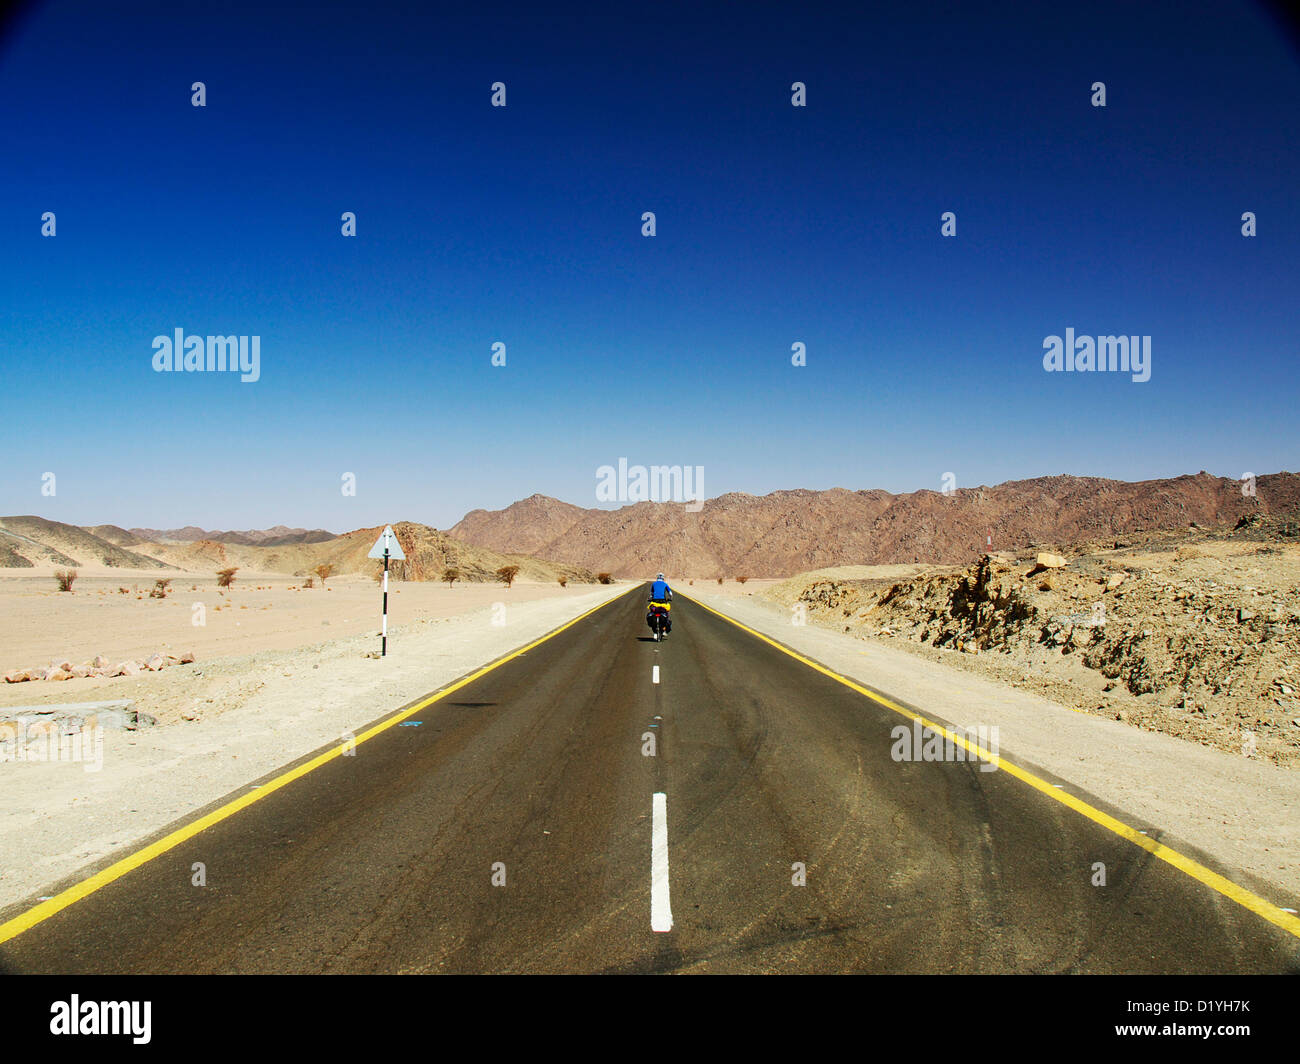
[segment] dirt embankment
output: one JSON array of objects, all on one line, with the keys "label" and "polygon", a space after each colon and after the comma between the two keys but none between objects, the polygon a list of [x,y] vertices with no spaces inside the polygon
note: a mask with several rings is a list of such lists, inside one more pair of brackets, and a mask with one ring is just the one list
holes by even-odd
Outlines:
[{"label": "dirt embankment", "polygon": [[1294,522],[1256,520],[1219,534],[1196,530],[1090,544],[1041,566],[1035,556],[991,555],[971,567],[927,570],[905,580],[822,578],[810,573],[773,588],[767,596],[805,613],[812,622],[897,643],[1039,691],[1067,705],[1290,767],[1300,767],[1300,555]]}]

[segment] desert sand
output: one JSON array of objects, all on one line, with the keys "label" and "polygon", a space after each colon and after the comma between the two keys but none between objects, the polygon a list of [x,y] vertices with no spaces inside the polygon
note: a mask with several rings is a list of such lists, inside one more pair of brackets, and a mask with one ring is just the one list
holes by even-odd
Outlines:
[{"label": "desert sand", "polygon": [[[359,575],[336,576],[307,590],[302,579],[281,574],[239,572],[231,589],[218,589],[215,575],[109,569],[82,569],[70,592],[57,591],[52,566],[33,569],[0,569],[0,673],[63,661],[82,662],[101,654],[114,662],[163,654],[195,653],[198,665],[215,658],[283,650],[375,632],[376,650],[381,621],[381,590],[373,580]],[[510,589],[501,584],[447,584],[390,581],[389,626],[450,617],[500,604],[511,606],[555,597],[573,598],[592,588],[516,581]],[[63,682],[0,683],[0,707],[30,702],[127,697],[114,693],[127,677],[74,679]],[[148,596],[158,578],[172,578],[166,598]]]}]

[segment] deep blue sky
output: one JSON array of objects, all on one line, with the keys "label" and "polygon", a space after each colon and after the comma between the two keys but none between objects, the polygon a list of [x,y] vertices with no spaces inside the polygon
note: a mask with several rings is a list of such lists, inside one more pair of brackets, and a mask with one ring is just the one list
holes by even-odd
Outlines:
[{"label": "deep blue sky", "polygon": [[[703,465],[706,495],[796,487],[936,489],[948,470],[962,487],[1060,472],[1139,479],[1207,470],[1229,476],[1299,467],[1300,61],[1267,13],[1238,3],[1089,3],[1071,15],[1055,4],[907,5],[854,15],[812,3],[570,8],[569,13],[461,15],[445,6],[36,4],[0,49],[0,510],[80,523],[241,528],[284,523],[340,530],[408,518],[446,527],[473,507],[497,508],[536,491],[595,506],[596,467],[617,462]],[[261,335],[261,380],[152,372],[152,338],[175,330]],[[1152,335],[1152,380],[1043,372],[1042,338],[1066,331]],[[506,82],[508,107],[490,107],[490,84]],[[658,236],[639,235],[643,210],[657,212]],[[358,236],[340,236],[342,211],[357,212]],[[790,106],[794,80],[808,83],[808,107]],[[1107,108],[1089,106],[1093,81],[1107,83]],[[1244,210],[1257,212],[1259,236],[1240,236]],[[191,82],[207,83],[207,107],[190,106]],[[945,210],[957,212],[957,237],[938,234]],[[792,342],[807,343],[808,366],[790,366]],[[39,235],[45,210],[57,212],[57,237]],[[57,473],[57,497],[40,495],[43,472]],[[489,365],[496,340],[507,343],[508,366]],[[341,496],[342,473],[358,475],[356,498]]]}]

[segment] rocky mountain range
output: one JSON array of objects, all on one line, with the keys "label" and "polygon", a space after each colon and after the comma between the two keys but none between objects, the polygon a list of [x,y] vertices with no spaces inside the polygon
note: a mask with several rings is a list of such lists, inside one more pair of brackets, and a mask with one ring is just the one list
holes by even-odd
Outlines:
[{"label": "rocky mountain range", "polygon": [[[733,492],[707,501],[694,513],[683,504],[641,502],[613,510],[584,508],[536,493],[499,511],[473,510],[446,533],[409,521],[395,525],[410,558],[400,572],[411,579],[437,579],[445,567],[459,568],[467,579],[486,579],[504,564],[522,564],[521,578],[588,580],[597,572],[642,579],[661,569],[674,578],[782,577],[843,564],[969,564],[987,551],[1064,547],[1142,531],[1231,526],[1240,520],[1300,513],[1300,473],[1261,474],[1251,484],[1203,473],[1134,483],[1094,477],[1052,476],[978,487],[894,494],[881,490],[784,490],[761,496]],[[362,529],[340,535],[283,526],[246,532],[209,532],[193,527],[167,530],[129,529],[108,525],[79,527],[29,516],[0,518],[0,567],[71,565],[140,569],[170,567],[188,571],[231,565],[264,572],[306,573],[319,564],[334,564],[337,572],[368,572],[373,564],[364,557],[379,530]]]},{"label": "rocky mountain range", "polygon": [[320,529],[309,530],[278,525],[270,529],[239,531],[209,531],[193,526],[167,530],[135,528],[128,531],[112,526],[97,526],[92,531],[105,530],[142,540],[156,542],[186,542],[209,541],[254,546],[282,546],[292,544],[325,542],[337,538],[336,534]]},{"label": "rocky mountain range", "polygon": [[498,511],[474,510],[448,531],[457,540],[499,551],[511,550],[625,577],[645,577],[660,569],[676,578],[778,577],[843,564],[970,563],[986,551],[1073,544],[1144,530],[1229,526],[1250,513],[1281,514],[1300,510],[1300,475],[1287,472],[1259,476],[1250,484],[1201,472],[1169,479],[1129,482],[1093,477],[1051,476],[944,492],[924,490],[899,495],[880,490],[784,490],[761,496],[733,492],[707,501],[698,513],[679,503],[641,502],[614,510],[587,509],[536,494]]},{"label": "rocky mountain range", "polygon": [[[249,573],[274,573],[307,576],[323,565],[330,565],[335,574],[374,575],[381,564],[367,556],[383,527],[365,528],[315,541],[271,536],[258,545],[208,539],[149,541],[117,526],[105,525],[81,527],[27,515],[0,518],[0,568],[26,568],[63,567],[89,571],[118,570],[166,570],[209,574],[233,566]],[[447,569],[455,569],[462,582],[496,582],[499,568],[518,565],[520,581],[553,582],[562,578],[574,584],[595,582],[596,575],[580,566],[551,562],[524,554],[503,552],[464,543],[439,530],[413,522],[396,522],[393,526],[407,559],[391,565],[394,580],[439,581]]]}]

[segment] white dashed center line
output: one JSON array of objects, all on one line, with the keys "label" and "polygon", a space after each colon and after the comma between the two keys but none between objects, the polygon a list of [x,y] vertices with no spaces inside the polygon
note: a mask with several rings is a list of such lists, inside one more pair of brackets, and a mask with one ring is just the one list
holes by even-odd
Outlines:
[{"label": "white dashed center line", "polygon": [[651,924],[653,932],[667,932],[672,930],[672,919],[669,895],[669,875],[668,842],[666,815],[666,794],[656,792],[653,797]]},{"label": "white dashed center line", "polygon": [[660,669],[658,665],[652,666],[652,684],[659,684],[660,680]]}]

